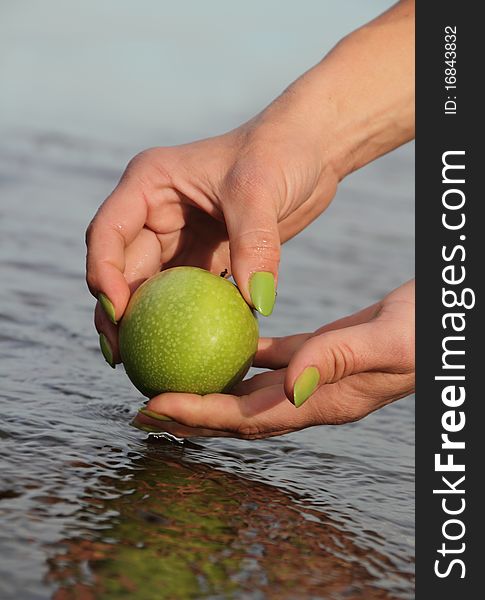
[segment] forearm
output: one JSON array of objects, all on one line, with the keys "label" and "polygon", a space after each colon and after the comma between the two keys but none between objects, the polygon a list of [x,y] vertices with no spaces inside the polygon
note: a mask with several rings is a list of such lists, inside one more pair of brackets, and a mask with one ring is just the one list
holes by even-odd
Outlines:
[{"label": "forearm", "polygon": [[281,121],[282,112],[300,127],[333,166],[339,179],[411,139],[414,135],[414,0],[404,0],[373,21],[344,38],[323,60],[292,84],[260,117],[261,124]]}]

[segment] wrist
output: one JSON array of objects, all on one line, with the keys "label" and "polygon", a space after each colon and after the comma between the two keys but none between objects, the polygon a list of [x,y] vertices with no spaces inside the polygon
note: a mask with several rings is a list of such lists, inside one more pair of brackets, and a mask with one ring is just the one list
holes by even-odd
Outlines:
[{"label": "wrist", "polygon": [[395,6],[372,22],[346,37],[319,63],[297,80],[257,118],[263,122],[292,124],[306,140],[311,152],[319,154],[325,168],[332,167],[340,180],[350,173],[411,139],[414,135],[414,18],[412,2],[403,2]]}]

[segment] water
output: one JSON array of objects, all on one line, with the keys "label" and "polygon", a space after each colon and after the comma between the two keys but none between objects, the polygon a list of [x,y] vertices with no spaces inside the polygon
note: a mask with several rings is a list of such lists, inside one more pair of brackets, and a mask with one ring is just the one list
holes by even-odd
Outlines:
[{"label": "water", "polygon": [[[0,598],[26,600],[203,598],[413,598],[414,568],[414,399],[404,399],[353,425],[314,428],[277,438],[253,442],[227,439],[197,439],[182,445],[154,439],[128,425],[142,400],[119,368],[113,372],[100,357],[92,321],[93,301],[85,289],[83,231],[94,211],[116,181],[127,158],[143,146],[180,141],[191,133],[204,136],[236,123],[274,95],[295,74],[318,57],[316,51],[387,4],[377,1],[346,20],[335,2],[330,2],[337,25],[316,27],[312,17],[308,35],[282,26],[294,18],[290,8],[280,16],[268,42],[259,34],[270,29],[269,7],[255,26],[246,59],[255,72],[264,44],[277,48],[273,79],[235,101],[230,84],[250,76],[227,71],[228,87],[205,85],[196,113],[187,119],[181,107],[164,130],[159,114],[157,132],[148,131],[155,109],[150,105],[135,124],[127,119],[135,108],[128,101],[109,116],[104,106],[115,94],[108,85],[98,110],[91,98],[61,98],[41,85],[56,44],[63,44],[69,65],[81,61],[82,47],[75,45],[91,30],[91,53],[85,58],[87,73],[78,77],[93,86],[102,79],[109,48],[119,49],[130,32],[128,4],[114,14],[114,26],[102,29],[94,1],[69,19],[53,1],[45,13],[37,14],[37,3],[25,2],[2,7],[10,36],[0,36],[0,43],[24,51],[2,55],[2,79],[10,83],[2,101],[0,149],[0,238],[2,279],[0,311]],[[261,322],[264,335],[279,335],[308,330],[367,305],[413,275],[413,147],[407,146],[345,180],[328,212],[284,248],[277,307],[273,317]],[[151,23],[143,48],[132,46],[133,61],[146,64],[159,42]],[[178,66],[165,74],[173,97],[185,96],[183,70]],[[173,23],[182,20],[180,7],[163,14],[163,3],[144,2],[143,7]],[[22,95],[15,112],[12,88],[26,90],[26,79],[39,94]],[[222,22],[213,23],[208,6],[204,37],[224,29]],[[178,49],[180,42],[174,34],[166,44]],[[29,63],[29,76],[15,67]],[[326,12],[308,1],[313,13]],[[64,65],[59,55],[53,71]],[[65,33],[67,24],[72,27],[72,39]],[[291,61],[298,40],[299,56]],[[214,79],[214,66],[204,66]],[[151,93],[141,90],[141,103]],[[226,106],[219,120],[218,106]]]}]

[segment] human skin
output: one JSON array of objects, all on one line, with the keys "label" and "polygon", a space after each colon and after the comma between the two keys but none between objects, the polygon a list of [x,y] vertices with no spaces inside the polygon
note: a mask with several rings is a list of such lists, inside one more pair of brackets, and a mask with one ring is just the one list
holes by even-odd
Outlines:
[{"label": "human skin", "polygon": [[[381,301],[354,314],[324,326],[312,333],[306,333],[280,338],[261,338],[254,365],[273,369],[257,375],[235,387],[230,394],[212,394],[204,396],[168,393],[152,398],[147,405],[149,415],[140,412],[135,419],[135,425],[156,427],[179,437],[204,436],[227,436],[253,439],[279,435],[316,425],[329,424],[335,425],[358,420],[391,402],[410,394],[414,388],[414,281],[410,281],[392,292]],[[293,391],[295,380],[309,364],[320,372],[320,380],[310,398],[300,408],[295,407]]]},{"label": "human skin", "polygon": [[[414,1],[404,0],[378,18],[346,37],[319,63],[296,81],[262,112],[238,128],[223,135],[172,148],[152,148],[136,156],[129,164],[116,188],[100,208],[87,231],[87,283],[95,297],[102,295],[104,311],[99,301],[95,313],[95,326],[104,336],[105,355],[113,366],[119,359],[116,322],[122,317],[131,293],[144,280],[161,269],[179,265],[195,265],[217,273],[227,268],[233,275],[245,299],[264,314],[270,314],[275,290],[267,285],[256,295],[251,284],[254,273],[268,273],[276,288],[281,244],[295,235],[325,210],[335,194],[339,182],[348,174],[411,139],[414,134]],[[297,362],[300,373],[294,372],[293,359],[289,365],[284,387],[288,400],[293,401],[295,380],[309,366],[319,366],[319,349],[309,342],[312,352],[305,352],[306,362]],[[409,328],[403,333],[388,320],[389,334],[395,335],[403,348],[393,347],[396,353],[409,357],[410,321],[396,314],[399,326]],[[367,352],[377,363],[367,365],[369,372],[376,371],[380,363],[379,346],[371,337],[366,340],[376,350]],[[386,380],[382,391],[391,401],[403,395]],[[264,352],[258,356],[260,366],[272,366],[270,355]],[[204,398],[207,419],[218,418],[210,409],[210,396]],[[316,402],[314,396],[298,411],[305,412]],[[318,381],[327,381],[328,375],[320,365]],[[178,394],[180,406],[188,401],[188,396]],[[341,422],[353,419],[342,414]],[[361,346],[356,336],[351,343]],[[159,402],[151,406],[160,409]]]}]

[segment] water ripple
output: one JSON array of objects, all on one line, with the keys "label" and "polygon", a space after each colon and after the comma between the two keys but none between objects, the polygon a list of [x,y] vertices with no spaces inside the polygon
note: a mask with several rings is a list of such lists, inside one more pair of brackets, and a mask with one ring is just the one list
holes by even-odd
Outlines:
[{"label": "water ripple", "polygon": [[[114,170],[106,164],[112,150],[101,151],[96,169],[96,151],[72,140],[47,138],[34,141],[18,140],[18,154],[8,154],[0,144],[0,156],[11,156],[8,164],[0,167],[1,180],[19,202],[2,208],[0,238],[6,246],[0,338],[2,382],[1,400],[0,517],[0,598],[29,600],[92,597],[94,589],[106,598],[139,597],[143,599],[185,597],[376,599],[413,598],[413,408],[411,398],[391,406],[360,423],[342,427],[314,428],[279,438],[255,442],[226,439],[200,439],[178,444],[142,433],[128,425],[142,401],[121,370],[111,371],[101,359],[91,319],[93,301],[83,285],[83,231],[99,198],[109,189]],[[385,198],[372,198],[366,223],[355,223],[351,208],[359,203],[350,189],[331,223],[320,221],[285,249],[277,311],[273,319],[262,324],[265,334],[282,334],[315,327],[354,309],[355,296],[363,303],[373,301],[372,294],[389,287],[395,274],[405,271],[410,233],[393,237],[394,252],[379,254],[390,242],[383,234],[366,241],[369,253],[359,252],[364,237],[375,232]],[[36,190],[36,204],[19,219],[19,203],[29,198]],[[66,188],[94,201],[83,202],[77,194],[66,212]],[[315,288],[314,282],[322,280],[326,286]],[[38,155],[39,143],[47,153]]]}]

